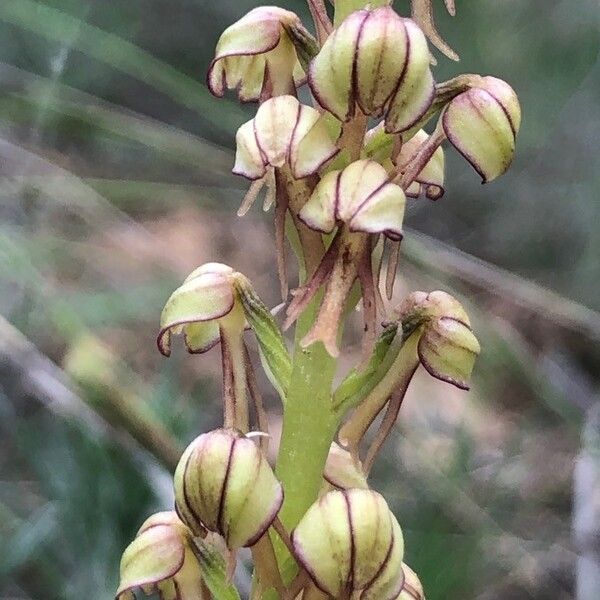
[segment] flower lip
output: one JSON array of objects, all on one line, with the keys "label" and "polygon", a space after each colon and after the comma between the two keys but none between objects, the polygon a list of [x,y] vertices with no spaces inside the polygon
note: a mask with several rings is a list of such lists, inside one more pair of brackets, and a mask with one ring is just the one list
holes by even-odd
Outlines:
[{"label": "flower lip", "polygon": [[[154,575],[149,575],[143,576],[139,575],[132,580],[125,579],[119,586],[115,595],[117,599],[124,594],[138,588],[149,585],[155,585],[173,577],[180,571],[183,566],[185,559],[185,549],[182,542],[174,531],[172,531],[170,526],[158,524],[143,531],[142,534],[151,540],[148,546],[152,546],[164,541],[171,542],[177,549],[170,558],[172,559],[169,568],[165,568],[162,572],[158,572]],[[122,559],[121,571],[125,568],[124,563],[126,560],[127,550]]]}]

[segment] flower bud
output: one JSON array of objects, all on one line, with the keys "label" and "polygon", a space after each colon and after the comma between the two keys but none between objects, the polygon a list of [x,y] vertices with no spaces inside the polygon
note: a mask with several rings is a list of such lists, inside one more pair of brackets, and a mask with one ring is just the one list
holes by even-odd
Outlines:
[{"label": "flower bud", "polygon": [[398,313],[406,336],[421,327],[422,331],[417,348],[419,359],[424,368],[434,377],[452,384],[462,389],[469,389],[468,383],[476,358],[480,351],[480,346],[472,331],[468,316],[458,301],[444,291],[435,291],[430,293],[418,292],[411,294],[399,308]]},{"label": "flower bud", "polygon": [[[408,197],[417,198],[423,195],[432,200],[437,200],[443,196],[444,192],[444,167],[445,163],[444,152],[440,145],[435,151],[430,159],[408,187],[405,192]],[[401,165],[409,161],[426,141],[429,136],[424,130],[419,130],[414,136],[402,145],[400,154],[396,162]]]},{"label": "flower bud", "polygon": [[272,98],[261,105],[254,118],[240,127],[236,135],[237,150],[233,173],[255,180],[265,177],[268,167],[279,168],[289,164],[294,177],[301,178],[314,173],[338,152],[325,121],[318,111],[310,107],[299,103],[295,97],[287,95]]},{"label": "flower bud", "polygon": [[207,78],[209,90],[216,96],[222,97],[225,89],[237,89],[239,100],[244,101],[255,101],[262,98],[286,94],[295,94],[296,87],[304,78],[304,73],[299,61],[292,41],[286,32],[286,28],[301,28],[301,22],[295,13],[277,7],[269,6],[255,8],[238,21],[225,30],[218,41],[214,58],[209,69]]},{"label": "flower bud", "polygon": [[120,569],[120,583],[116,595],[117,600],[133,600],[136,588],[140,588],[147,594],[157,593],[164,600],[202,600],[205,596],[202,588],[200,568],[191,548],[192,540],[192,533],[180,520],[174,512],[161,512],[150,517],[141,527],[135,539],[127,548],[122,557]]},{"label": "flower bud", "polygon": [[328,492],[310,507],[292,534],[292,541],[296,557],[319,589],[334,598],[343,597],[360,598],[364,600],[395,600],[402,589],[403,581],[402,563],[404,543],[400,526],[381,495],[371,490],[351,489],[349,490]]},{"label": "flower bud", "polygon": [[400,239],[402,235],[402,226],[405,204],[405,195],[401,187],[388,181],[388,175],[384,168],[376,162],[368,160],[358,160],[341,171],[331,171],[322,178],[308,201],[299,213],[299,218],[307,225],[315,230],[330,233],[338,222],[346,223],[351,232],[382,233],[393,239]]},{"label": "flower bud", "polygon": [[336,488],[343,490],[353,488],[364,489],[368,489],[367,479],[359,460],[348,451],[344,449],[336,443],[334,441],[331,445],[327,460],[325,465],[323,477],[328,483]]},{"label": "flower bud", "polygon": [[402,567],[404,575],[404,582],[402,591],[396,600],[425,600],[425,597],[422,585],[416,573],[407,565],[403,562]]},{"label": "flower bud", "polygon": [[455,97],[447,106],[442,117],[442,123],[445,134],[454,147],[460,152],[481,176],[484,184],[505,173],[512,161],[515,149],[516,136],[520,128],[521,111],[518,99],[513,89],[505,82],[494,77],[479,77],[477,83],[469,90]]},{"label": "flower bud", "polygon": [[253,545],[262,537],[276,516],[283,501],[283,491],[264,455],[252,440],[235,430],[219,429],[199,436],[186,449],[177,467],[174,479],[176,509],[181,518],[194,533],[201,533],[204,529],[221,534],[230,550]]},{"label": "flower bud", "polygon": [[342,121],[347,121],[354,116],[357,104],[364,114],[376,116],[385,115],[385,129],[389,132],[401,132],[414,125],[428,109],[434,98],[435,86],[429,63],[430,56],[425,36],[413,20],[399,17],[390,6],[374,9],[364,9],[351,13],[330,36],[311,65],[309,71],[309,84],[319,104]]},{"label": "flower bud", "polygon": [[162,312],[160,324],[161,328],[157,340],[158,348],[163,355],[169,356],[171,352],[171,335],[183,333],[186,347],[190,353],[204,353],[219,342],[221,321],[234,312],[237,302],[233,284],[235,277],[239,275],[229,266],[218,263],[207,263],[193,271],[184,282],[169,298]]}]

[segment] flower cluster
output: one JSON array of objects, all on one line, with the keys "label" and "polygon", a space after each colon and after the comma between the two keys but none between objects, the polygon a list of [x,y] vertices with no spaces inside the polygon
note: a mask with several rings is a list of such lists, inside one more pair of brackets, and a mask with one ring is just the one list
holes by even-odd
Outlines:
[{"label": "flower cluster", "polygon": [[[430,0],[412,0],[411,18],[399,15],[386,1],[357,7],[361,3],[336,0],[333,24],[323,0],[307,0],[315,27],[315,38],[293,12],[275,7],[257,7],[221,34],[208,74],[208,87],[216,97],[235,89],[240,100],[260,102],[254,117],[237,129],[234,173],[252,182],[237,214],[246,214],[265,186],[265,209],[274,208],[276,262],[286,309],[283,327],[259,298],[248,278],[226,265],[210,262],[194,270],[168,299],[161,316],[157,344],[164,357],[172,354],[172,337],[181,334],[188,352],[199,355],[220,344],[223,378],[223,426],[195,438],[184,451],[174,474],[175,512],[159,513],[147,520],[123,555],[117,599],[131,599],[138,590],[171,599],[238,597],[230,584],[238,549],[250,547],[255,568],[251,598],[370,600],[424,600],[423,585],[405,562],[402,529],[382,496],[369,487],[369,469],[393,428],[412,377],[420,367],[439,380],[466,391],[480,346],[463,305],[445,291],[414,292],[400,303],[392,320],[379,288],[385,263],[387,297],[391,300],[407,203],[440,199],[446,193],[444,143],[455,148],[487,183],[504,173],[512,162],[521,119],[519,102],[510,85],[494,77],[468,74],[436,83],[428,40],[450,58],[458,58],[436,30]],[[246,338],[255,337],[263,369],[283,403],[283,429],[275,468],[267,461],[268,423]],[[363,315],[362,357],[334,390],[333,384],[346,316],[360,303]],[[294,249],[300,281],[289,297],[286,242]],[[281,331],[296,325],[293,350]],[[366,434],[378,421],[378,426],[364,454]],[[456,13],[453,0],[445,0],[449,13]]]}]

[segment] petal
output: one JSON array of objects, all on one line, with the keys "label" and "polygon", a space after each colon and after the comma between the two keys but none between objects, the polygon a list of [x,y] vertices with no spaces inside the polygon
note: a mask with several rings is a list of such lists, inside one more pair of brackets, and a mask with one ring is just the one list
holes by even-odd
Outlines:
[{"label": "petal", "polygon": [[413,126],[425,113],[433,101],[435,94],[435,86],[429,60],[430,56],[425,36],[415,23],[409,19],[403,20],[408,36],[408,49],[404,71],[400,77],[395,93],[391,99],[389,109],[385,118],[385,131],[397,133],[404,131]]},{"label": "petal", "polygon": [[404,582],[402,591],[397,600],[425,600],[425,597],[422,585],[416,573],[405,563],[403,563],[402,568],[404,575]]},{"label": "petal", "polygon": [[298,179],[315,173],[328,161],[339,152],[332,135],[326,114],[322,115],[311,107],[301,105],[299,117],[290,144],[290,164],[293,176]]},{"label": "petal", "polygon": [[226,273],[205,272],[186,280],[187,281],[170,296],[162,312],[160,323],[161,327],[157,341],[160,351],[167,357],[170,353],[170,341],[171,333],[181,333],[188,324],[207,321],[221,318],[232,310],[234,303],[234,293],[230,278]]},{"label": "petal", "polygon": [[519,132],[521,121],[521,110],[517,95],[510,85],[504,81],[498,78],[490,76],[482,77],[482,87],[496,99],[504,108],[511,123],[511,126],[515,135]]},{"label": "petal", "polygon": [[368,488],[366,477],[359,462],[354,458],[350,452],[340,447],[337,443],[333,442],[330,449],[324,471],[324,479],[333,486],[339,489],[359,488],[364,489]]},{"label": "petal", "polygon": [[274,167],[282,167],[286,162],[289,156],[291,140],[300,115],[300,104],[295,97],[288,95],[271,98],[262,104],[257,112],[254,122],[256,141],[268,164]]},{"label": "petal", "polygon": [[351,567],[352,543],[352,536],[346,499],[342,492],[335,491],[328,493],[310,507],[292,534],[292,541],[296,557],[320,589],[334,597],[338,597],[348,581]]},{"label": "petal", "polygon": [[237,548],[253,545],[266,531],[278,513],[283,501],[283,491],[264,455],[249,438],[238,438],[232,452],[232,457],[222,515],[225,539],[229,548]]},{"label": "petal", "polygon": [[404,581],[404,574],[402,568],[402,562],[404,554],[404,543],[402,531],[395,517],[390,512],[393,531],[392,542],[389,548],[389,552],[382,564],[375,578],[370,582],[361,595],[361,600],[398,600],[398,596],[401,592]]},{"label": "petal", "polygon": [[255,134],[254,123],[254,119],[242,125],[238,130],[236,134],[236,151],[235,162],[232,173],[243,176],[251,180],[256,180],[264,177],[266,170],[265,164],[266,160],[258,145]]},{"label": "petal", "polygon": [[379,578],[381,573],[392,557],[390,549],[394,543],[394,530],[392,524],[395,520],[382,496],[376,492],[358,493],[358,490],[348,490],[347,495],[352,525],[354,548],[353,572],[352,581],[355,589],[362,589],[371,586],[374,580]]},{"label": "petal", "polygon": [[395,91],[404,70],[409,51],[407,30],[403,19],[397,15],[391,7],[387,6],[371,11],[361,28],[357,46],[356,73],[356,100],[365,114],[379,114]]},{"label": "petal", "polygon": [[174,483],[176,501],[178,512],[186,524],[195,533],[201,531],[199,524],[211,531],[220,532],[220,520],[232,448],[239,434],[222,429],[200,435],[190,444],[182,456],[175,472]]},{"label": "petal", "polygon": [[452,100],[444,112],[442,119],[445,134],[454,147],[460,152],[481,176],[484,183],[491,181],[506,171],[511,164],[515,148],[515,135],[509,114],[498,100],[486,90],[479,88],[472,88]]},{"label": "petal", "polygon": [[190,549],[186,549],[184,562],[182,567],[173,579],[176,585],[178,595],[175,596],[175,600],[207,600],[205,597],[205,592],[202,585],[202,573],[196,557]]},{"label": "petal", "polygon": [[116,598],[139,587],[152,585],[174,576],[182,566],[184,559],[184,545],[181,538],[175,529],[166,525],[156,525],[143,532],[128,546],[123,555],[120,568],[120,584],[116,594]]},{"label": "petal", "polygon": [[372,194],[380,189],[388,180],[388,175],[384,168],[376,162],[367,160],[360,160],[352,163],[342,171],[337,193],[336,204],[336,218],[348,223],[355,215],[358,210],[369,198]]},{"label": "petal", "polygon": [[425,368],[433,377],[452,384],[461,389],[469,389],[468,383],[476,358],[480,351],[480,345],[470,328],[463,323],[452,318],[444,317],[434,320],[426,325],[418,346],[418,352],[421,362]]},{"label": "petal", "polygon": [[[430,199],[435,200],[440,198],[444,193],[444,176],[445,164],[444,153],[441,145],[434,153],[432,157],[406,191],[406,196],[417,198],[423,193]],[[416,153],[419,148],[428,138],[428,134],[423,130],[419,130],[412,138],[403,144],[398,160],[398,164],[404,164]]]},{"label": "petal", "polygon": [[217,321],[207,321],[199,323],[190,323],[184,327],[184,334],[185,344],[188,351],[193,354],[201,354],[206,352],[215,346],[220,340],[220,328]]},{"label": "petal", "polygon": [[349,226],[352,231],[360,231],[370,233],[384,233],[394,240],[402,239],[402,227],[406,200],[404,192],[400,186],[388,182],[376,191],[363,203],[349,222]]},{"label": "petal", "polygon": [[305,224],[311,228],[324,233],[329,233],[335,228],[336,222],[336,207],[339,183],[342,171],[331,171],[322,178],[316,187],[308,201],[300,211],[298,216]]},{"label": "petal", "polygon": [[341,23],[328,38],[319,53],[310,65],[308,77],[309,84],[314,95],[320,105],[341,120],[346,122],[354,113],[355,99],[353,89],[353,74],[356,58],[356,49],[361,30],[370,13],[368,10],[361,10],[353,13]]}]

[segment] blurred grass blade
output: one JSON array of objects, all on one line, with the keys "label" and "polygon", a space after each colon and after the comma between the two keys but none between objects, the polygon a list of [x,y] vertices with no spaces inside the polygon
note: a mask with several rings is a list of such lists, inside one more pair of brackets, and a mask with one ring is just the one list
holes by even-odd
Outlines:
[{"label": "blurred grass blade", "polygon": [[151,86],[187,108],[195,111],[201,115],[212,114],[211,123],[216,123],[221,129],[231,133],[224,123],[239,123],[246,119],[244,112],[234,103],[226,100],[218,102],[212,98],[204,85],[182,73],[170,65],[156,58],[146,51],[114,34],[102,30],[66,13],[32,0],[1,0],[0,5],[0,19],[45,38],[59,43],[66,39],[72,39],[74,48],[114,68]]}]

